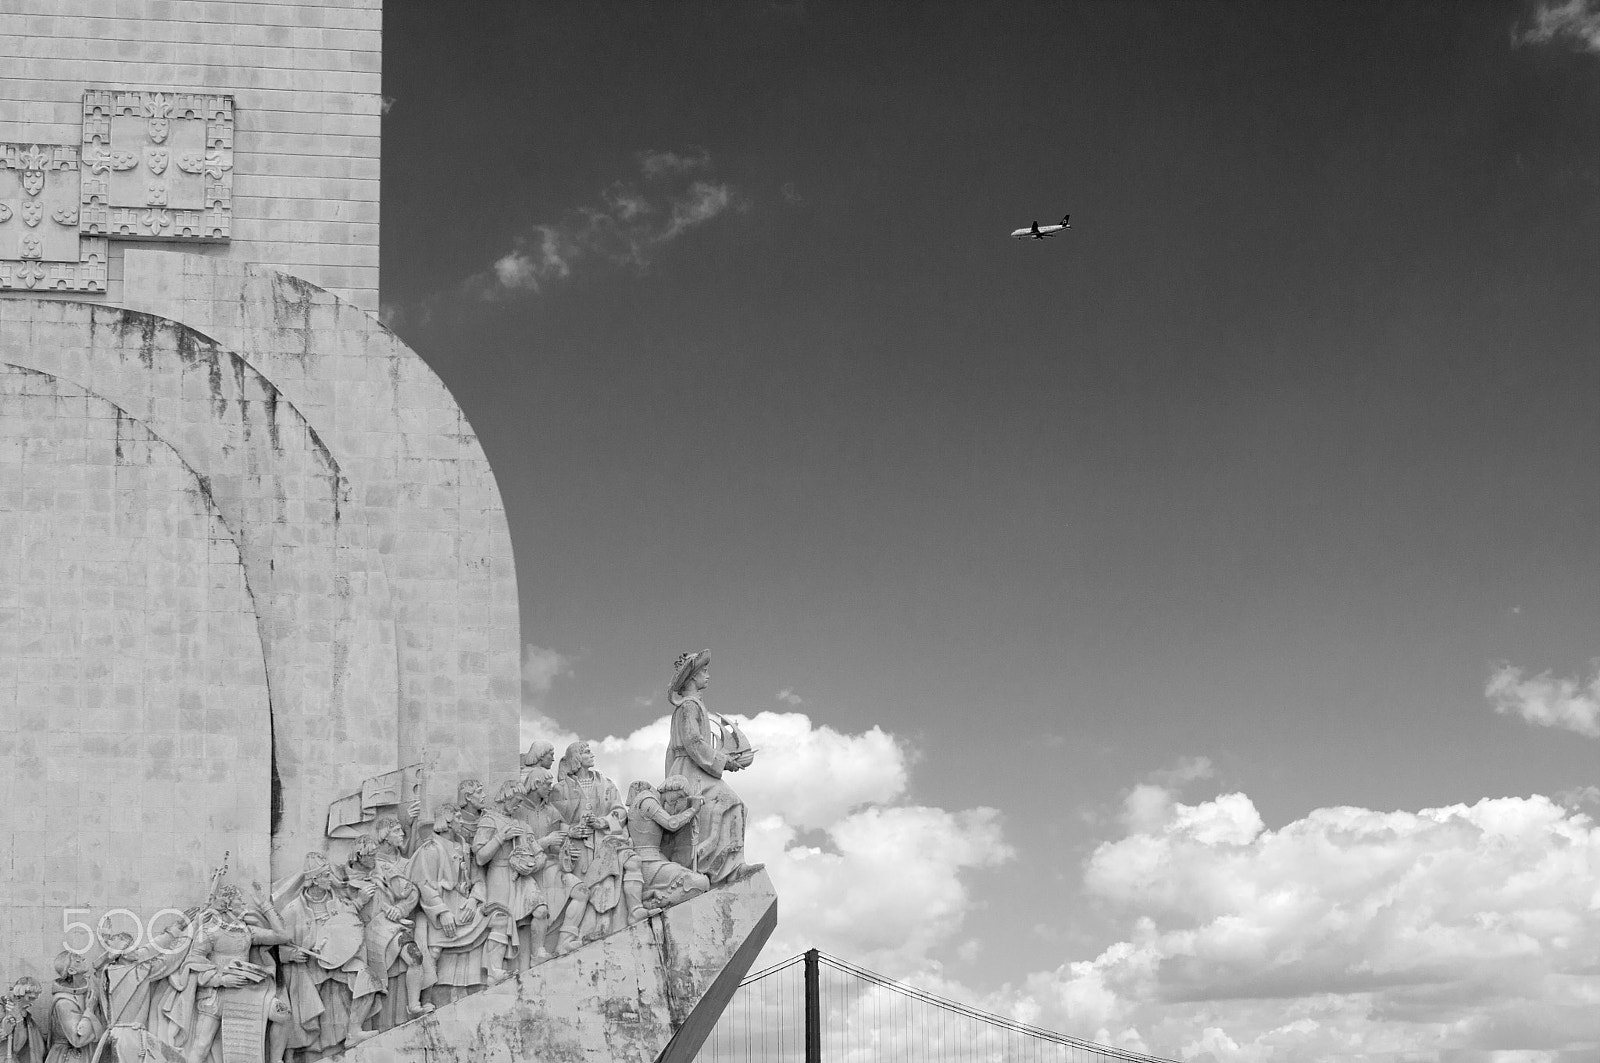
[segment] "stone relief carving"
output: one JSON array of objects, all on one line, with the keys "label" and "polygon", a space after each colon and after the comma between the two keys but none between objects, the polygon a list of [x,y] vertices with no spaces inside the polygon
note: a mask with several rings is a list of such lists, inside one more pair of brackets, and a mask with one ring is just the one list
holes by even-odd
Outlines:
[{"label": "stone relief carving", "polygon": [[[80,144],[0,144],[0,290],[105,292],[109,238],[217,242],[231,237],[234,106],[231,95],[133,90],[88,89],[84,94]],[[4,224],[16,214],[28,228],[37,228],[47,216],[60,224],[28,235]]]},{"label": "stone relief carving", "polygon": [[359,790],[331,801],[326,828],[331,851],[307,853],[300,871],[264,890],[227,882],[227,859],[212,873],[205,901],[182,911],[171,909],[140,947],[135,932],[108,929],[109,913],[96,934],[100,951],[70,948],[60,954],[43,1022],[34,1014],[41,987],[31,978],[19,978],[0,999],[0,1063],[103,1063],[102,1049],[173,1063],[310,1063],[641,920],[759,867],[743,864],[744,807],[721,777],[751,765],[755,752],[735,725],[705,709],[709,651],[678,657],[670,686],[675,713],[664,781],[633,781],[624,800],[615,782],[596,770],[592,743],[575,740],[556,763],[553,744],[537,740],[519,758],[522,771],[489,791],[477,778],[461,780],[453,797],[423,816],[426,777],[420,764],[365,780]]},{"label": "stone relief carving", "polygon": [[231,96],[153,91],[90,90],[83,95],[82,158],[87,161],[81,185],[82,233],[133,239],[222,240],[231,236],[231,186],[233,130],[233,100]]},{"label": "stone relief carving", "polygon": [[[104,291],[106,273],[106,247],[103,239],[84,237],[78,222],[80,171],[79,148],[74,145],[28,144],[0,144],[0,290],[29,290]],[[58,225],[41,226],[47,217],[55,220]],[[23,227],[7,224],[14,216]]]}]

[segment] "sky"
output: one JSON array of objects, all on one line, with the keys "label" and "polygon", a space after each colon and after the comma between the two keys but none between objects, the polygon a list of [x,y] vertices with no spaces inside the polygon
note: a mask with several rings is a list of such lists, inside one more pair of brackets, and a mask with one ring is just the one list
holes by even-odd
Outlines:
[{"label": "sky", "polygon": [[[895,3],[759,0],[742,3],[474,3],[471,19],[448,5],[390,0],[385,13],[382,316],[448,383],[482,440],[504,495],[521,587],[526,734],[603,739],[599,766],[622,781],[659,773],[671,660],[682,650],[713,648],[712,708],[744,718],[761,757],[734,782],[751,809],[749,852],[771,868],[784,912],[769,958],[817,948],[1027,1021],[1188,1061],[1340,1060],[1571,1063],[1600,1055],[1600,543],[1593,459],[1600,445],[1600,6],[1592,0],[1477,3]],[[1072,214],[1071,232],[1041,243],[1008,240],[1011,229]]]}]

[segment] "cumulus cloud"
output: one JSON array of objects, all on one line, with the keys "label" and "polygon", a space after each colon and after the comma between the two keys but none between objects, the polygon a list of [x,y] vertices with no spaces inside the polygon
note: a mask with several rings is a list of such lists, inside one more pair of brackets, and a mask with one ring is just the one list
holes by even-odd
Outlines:
[{"label": "cumulus cloud", "polygon": [[1542,0],[1534,5],[1530,20],[1514,34],[1514,41],[1520,45],[1562,43],[1600,55],[1600,0]]},{"label": "cumulus cloud", "polygon": [[[764,712],[752,717],[732,716],[758,751],[757,767],[729,778],[754,815],[775,815],[797,830],[826,830],[863,808],[894,803],[907,791],[909,752],[901,742],[877,726],[858,734],[845,734],[825,725],[814,724],[805,713]],[[594,745],[600,769],[618,780],[660,779],[670,731],[670,717],[664,716],[626,736],[605,738]]]},{"label": "cumulus cloud", "polygon": [[557,678],[573,674],[572,659],[556,650],[530,644],[524,646],[521,669],[522,681],[526,690],[540,694],[548,692]]},{"label": "cumulus cloud", "polygon": [[1502,798],[1411,813],[1346,807],[1320,809],[1277,830],[1268,829],[1248,796],[1232,792],[1189,806],[1169,795],[1161,803],[1135,787],[1124,813],[1125,835],[1100,845],[1085,863],[1084,888],[1126,921],[1127,934],[1093,959],[1069,962],[1004,990],[990,1001],[1023,1019],[1133,1048],[1215,1063],[1527,1059],[1548,1062],[1593,1058],[1600,1047],[1600,881],[1600,832],[1591,819],[1544,797]]},{"label": "cumulus cloud", "polygon": [[1569,678],[1556,678],[1547,672],[1525,679],[1522,670],[1509,665],[1502,665],[1495,670],[1486,687],[1485,694],[1492,702],[1497,713],[1518,716],[1529,723],[1573,731],[1588,737],[1600,737],[1600,663],[1595,663],[1594,672],[1586,681]]},{"label": "cumulus cloud", "polygon": [[804,699],[794,692],[793,688],[783,688],[777,694],[777,699],[791,706],[798,706],[804,703]]},{"label": "cumulus cloud", "polygon": [[597,202],[571,210],[560,220],[535,225],[514,239],[513,247],[486,269],[466,279],[465,291],[487,301],[538,294],[587,265],[646,269],[663,247],[730,210],[745,210],[747,203],[733,184],[712,178],[712,157],[702,148],[688,152],[648,151],[638,154],[639,180],[617,181],[597,193]]}]

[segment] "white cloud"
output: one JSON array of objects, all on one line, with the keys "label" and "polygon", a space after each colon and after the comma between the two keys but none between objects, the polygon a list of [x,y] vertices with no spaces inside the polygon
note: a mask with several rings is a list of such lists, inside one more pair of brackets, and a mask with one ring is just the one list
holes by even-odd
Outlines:
[{"label": "white cloud", "polygon": [[572,660],[556,650],[537,646],[530,643],[524,647],[521,669],[522,681],[526,690],[540,694],[548,692],[557,678],[573,675]]},{"label": "white cloud", "polygon": [[777,699],[791,706],[798,706],[804,703],[805,699],[794,692],[793,688],[783,688],[777,694]]},{"label": "white cloud", "polygon": [[1540,44],[1562,41],[1576,46],[1583,50],[1600,54],[1600,0],[1543,0],[1534,6],[1530,23],[1513,37],[1516,44]]},{"label": "white cloud", "polygon": [[[748,808],[746,860],[765,863],[783,900],[783,919],[760,964],[815,946],[892,972],[929,968],[932,950],[961,942],[962,920],[974,903],[968,873],[996,866],[1012,857],[997,810],[982,807],[956,811],[904,803],[913,753],[898,739],[876,726],[852,735],[821,724],[798,712],[763,712],[749,718],[734,717],[758,751],[754,766],[727,777]],[[594,741],[597,767],[624,787],[634,779],[661,779],[671,720],[665,715],[627,734]],[[559,750],[577,737],[553,720],[542,718],[524,722],[523,745],[538,737],[555,743]]]},{"label": "white cloud", "polygon": [[749,858],[766,862],[782,900],[784,917],[765,954],[774,959],[814,947],[879,971],[919,970],[927,967],[933,949],[958,939],[962,921],[974,900],[962,872],[998,866],[1014,855],[1003,839],[1000,813],[983,807],[956,812],[922,806],[871,806],[838,819],[824,830],[826,844],[806,844],[782,815],[759,816],[751,820],[747,849]]},{"label": "white cloud", "polygon": [[1497,713],[1519,716],[1528,723],[1574,731],[1587,737],[1600,737],[1600,664],[1586,682],[1565,678],[1555,678],[1547,672],[1524,680],[1522,670],[1507,664],[1496,669],[1486,687],[1485,695],[1492,700]]},{"label": "white cloud", "polygon": [[719,215],[734,205],[734,193],[731,185],[702,181],[695,181],[684,196],[672,200],[668,224],[656,238],[658,243],[673,239],[688,229],[702,224]]},{"label": "white cloud", "polygon": [[[752,717],[732,716],[758,751],[756,765],[727,777],[754,816],[775,815],[797,830],[826,830],[866,807],[890,805],[906,793],[910,753],[893,737],[876,726],[860,734],[845,734],[825,725],[815,725],[804,713],[764,712]],[[597,765],[618,781],[662,778],[671,718],[664,716],[624,737],[608,737],[596,743]]]},{"label": "white cloud", "polygon": [[1125,807],[1125,836],[1098,846],[1084,867],[1089,894],[1128,920],[1128,935],[1094,957],[1035,974],[989,1001],[1026,1020],[1187,1060],[1246,1063],[1494,1059],[1491,1050],[1525,1050],[1531,1059],[1588,1059],[1600,1050],[1600,833],[1591,820],[1544,797],[1485,799],[1473,805],[1388,813],[1349,807],[1320,809],[1275,831],[1267,828],[1248,796],[1233,792],[1191,806],[1136,786]]},{"label": "white cloud", "polygon": [[580,266],[591,264],[638,269],[647,269],[662,247],[730,210],[743,210],[748,205],[733,184],[689,174],[712,169],[711,157],[702,148],[690,153],[645,152],[637,156],[644,187],[621,180],[598,192],[598,204],[578,207],[558,221],[535,225],[514,239],[513,248],[494,262],[490,268],[467,278],[462,287],[485,301],[543,293],[551,283],[569,278]]}]

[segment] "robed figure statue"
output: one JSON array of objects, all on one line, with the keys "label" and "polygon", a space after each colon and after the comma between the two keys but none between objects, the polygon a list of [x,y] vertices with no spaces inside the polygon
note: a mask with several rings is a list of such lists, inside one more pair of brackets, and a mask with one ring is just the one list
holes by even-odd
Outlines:
[{"label": "robed figure statue", "polygon": [[[674,708],[665,765],[665,777],[681,776],[686,780],[688,797],[702,799],[694,818],[694,866],[689,869],[705,876],[713,887],[728,880],[744,870],[743,856],[746,820],[746,806],[724,779],[724,773],[741,770],[751,765],[755,755],[735,729],[719,718],[714,722],[704,703],[704,692],[709,682],[709,649],[696,653],[684,653],[676,659],[668,696]],[[722,739],[725,728],[738,740],[725,747]]]}]

